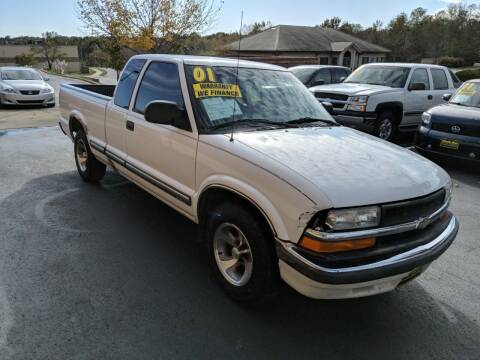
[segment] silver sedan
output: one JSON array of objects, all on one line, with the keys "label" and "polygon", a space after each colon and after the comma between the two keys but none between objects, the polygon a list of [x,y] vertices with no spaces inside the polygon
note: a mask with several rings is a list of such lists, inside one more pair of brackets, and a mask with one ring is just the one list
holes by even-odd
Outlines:
[{"label": "silver sedan", "polygon": [[49,78],[43,78],[41,74],[34,69],[23,67],[0,67],[0,105],[41,105],[49,107],[55,106],[55,97],[53,87],[48,84]]}]

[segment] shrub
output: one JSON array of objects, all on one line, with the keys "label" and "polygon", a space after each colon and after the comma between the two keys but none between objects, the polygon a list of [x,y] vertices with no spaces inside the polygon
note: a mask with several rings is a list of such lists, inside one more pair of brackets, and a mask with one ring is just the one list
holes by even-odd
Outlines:
[{"label": "shrub", "polygon": [[457,77],[462,81],[465,81],[473,79],[480,79],[480,68],[478,69],[473,69],[463,70],[456,73]]},{"label": "shrub", "polygon": [[460,67],[465,66],[465,62],[463,58],[453,57],[442,57],[437,60],[438,64],[444,66],[451,68],[456,68]]},{"label": "shrub", "polygon": [[23,66],[32,66],[36,64],[37,63],[37,59],[36,59],[34,54],[30,53],[27,54],[23,53],[22,54],[15,56],[15,61],[16,65]]}]

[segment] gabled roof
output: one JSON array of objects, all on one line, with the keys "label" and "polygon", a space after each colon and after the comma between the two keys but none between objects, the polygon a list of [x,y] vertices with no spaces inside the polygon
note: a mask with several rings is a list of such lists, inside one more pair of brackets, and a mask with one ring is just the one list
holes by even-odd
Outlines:
[{"label": "gabled roof", "polygon": [[[276,51],[295,52],[340,52],[350,46],[363,53],[368,52],[390,52],[391,50],[365,41],[348,34],[329,28],[300,26],[282,25],[278,25],[260,33],[243,38],[241,44],[241,51],[263,51],[272,52]],[[233,50],[238,50],[238,41],[228,44],[226,49]]]}]

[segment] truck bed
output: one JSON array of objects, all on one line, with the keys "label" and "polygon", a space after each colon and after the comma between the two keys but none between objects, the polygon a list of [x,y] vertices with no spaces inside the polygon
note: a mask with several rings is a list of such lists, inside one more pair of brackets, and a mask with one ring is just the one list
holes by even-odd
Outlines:
[{"label": "truck bed", "polygon": [[116,87],[115,85],[103,85],[81,84],[69,84],[69,86],[84,90],[88,92],[92,92],[98,94],[112,98]]}]

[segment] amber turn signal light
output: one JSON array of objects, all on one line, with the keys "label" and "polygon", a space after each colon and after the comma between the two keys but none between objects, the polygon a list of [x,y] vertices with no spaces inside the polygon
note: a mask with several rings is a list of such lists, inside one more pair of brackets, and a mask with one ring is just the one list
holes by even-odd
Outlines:
[{"label": "amber turn signal light", "polygon": [[335,242],[330,242],[315,240],[305,235],[300,242],[300,246],[305,249],[318,253],[332,253],[350,251],[363,249],[368,248],[375,246],[376,242],[376,238],[370,238],[354,240],[339,241]]}]

